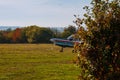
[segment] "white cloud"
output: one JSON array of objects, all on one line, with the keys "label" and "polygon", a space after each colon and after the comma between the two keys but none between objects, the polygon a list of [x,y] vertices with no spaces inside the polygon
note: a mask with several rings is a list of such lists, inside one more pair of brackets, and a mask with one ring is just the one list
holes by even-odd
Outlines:
[{"label": "white cloud", "polygon": [[[20,25],[24,26],[25,25],[29,25],[33,24],[45,26],[66,26],[70,24],[72,24],[73,18],[74,18],[73,15],[75,14],[79,14],[81,15],[85,12],[82,9],[82,7],[86,4],[88,3],[82,2],[81,3],[80,0],[77,0],[75,1],[77,2],[74,2],[75,0],[4,0],[0,0],[0,8],[1,12],[0,19],[1,24],[8,25]],[[72,3],[70,2],[71,1],[72,1]],[[82,0],[81,0],[81,1],[84,1]],[[67,2],[69,3],[66,3]]]}]

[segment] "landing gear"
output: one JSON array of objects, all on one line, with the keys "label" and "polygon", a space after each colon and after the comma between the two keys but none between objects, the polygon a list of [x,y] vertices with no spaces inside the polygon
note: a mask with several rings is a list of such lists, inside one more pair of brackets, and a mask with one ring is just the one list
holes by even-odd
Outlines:
[{"label": "landing gear", "polygon": [[60,52],[63,52],[63,48],[62,46]]}]

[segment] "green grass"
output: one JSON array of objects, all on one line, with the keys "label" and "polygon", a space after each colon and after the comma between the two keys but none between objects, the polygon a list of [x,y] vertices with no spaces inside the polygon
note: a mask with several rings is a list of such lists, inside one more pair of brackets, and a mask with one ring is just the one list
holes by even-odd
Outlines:
[{"label": "green grass", "polygon": [[50,44],[0,44],[0,80],[77,80],[77,78],[79,74],[80,71],[78,67],[74,66],[76,65],[72,63],[73,57],[74,59],[75,54],[72,54],[72,49],[70,48],[65,48],[63,53],[60,53],[59,50],[61,48]]}]

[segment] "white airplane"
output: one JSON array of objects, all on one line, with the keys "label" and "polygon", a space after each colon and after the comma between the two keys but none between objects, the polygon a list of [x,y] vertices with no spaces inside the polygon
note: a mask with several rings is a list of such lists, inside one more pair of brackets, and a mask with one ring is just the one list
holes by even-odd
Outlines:
[{"label": "white airplane", "polygon": [[55,38],[50,39],[50,41],[54,43],[56,45],[61,47],[60,53],[61,52],[63,52],[63,48],[68,47],[74,47],[75,42],[76,43],[80,43],[80,40],[76,39],[74,39],[74,35],[72,35],[67,38],[68,39]]}]

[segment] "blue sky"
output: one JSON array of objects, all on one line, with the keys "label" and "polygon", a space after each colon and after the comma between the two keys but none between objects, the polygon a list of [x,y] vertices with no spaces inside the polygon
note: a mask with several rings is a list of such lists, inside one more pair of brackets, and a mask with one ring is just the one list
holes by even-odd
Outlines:
[{"label": "blue sky", "polygon": [[75,19],[73,15],[75,14],[78,15],[82,16],[85,11],[83,10],[83,6],[88,5],[90,5],[89,4],[91,0],[0,0],[0,27],[1,25],[6,26],[23,26],[36,25],[46,27],[58,26],[63,27],[70,25],[74,25],[73,20]]}]

